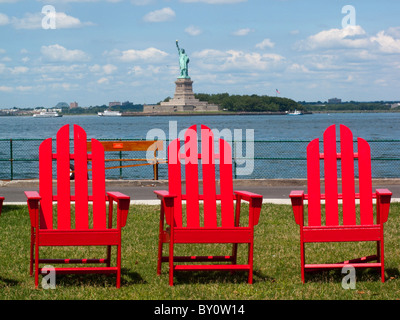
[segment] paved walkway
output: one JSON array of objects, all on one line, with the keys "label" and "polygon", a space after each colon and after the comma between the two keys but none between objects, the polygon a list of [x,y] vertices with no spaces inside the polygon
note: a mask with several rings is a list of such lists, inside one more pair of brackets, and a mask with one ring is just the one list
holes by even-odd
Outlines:
[{"label": "paved walkway", "polygon": [[[306,180],[234,180],[234,190],[245,190],[263,195],[265,203],[290,204],[289,195],[291,190],[306,190]],[[109,180],[106,185],[108,191],[118,191],[130,196],[133,203],[142,204],[160,204],[153,191],[156,190],[164,190],[168,189],[168,185],[166,181],[141,180]],[[17,180],[15,181],[0,181],[0,195],[5,197],[4,205],[11,204],[26,204],[26,199],[23,191],[38,191],[38,180]],[[388,188],[393,194],[392,201],[400,202],[400,179],[383,179],[373,181],[373,189],[380,188]]]}]

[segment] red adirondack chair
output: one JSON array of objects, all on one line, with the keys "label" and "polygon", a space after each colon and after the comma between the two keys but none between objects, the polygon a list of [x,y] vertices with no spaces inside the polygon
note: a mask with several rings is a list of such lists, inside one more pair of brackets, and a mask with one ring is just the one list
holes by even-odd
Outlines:
[{"label": "red adirondack chair", "polygon": [[[384,282],[384,223],[387,221],[392,193],[386,189],[377,189],[374,194],[372,190],[370,145],[363,139],[357,138],[357,153],[353,149],[353,134],[345,125],[340,125],[340,152],[336,152],[336,129],[333,125],[327,128],[323,136],[324,140],[323,153],[319,152],[319,139],[312,140],[307,147],[307,165],[308,195],[301,191],[292,191],[290,195],[296,224],[300,225],[301,277],[304,284],[305,278],[305,271],[311,271],[321,269],[341,268],[351,265],[356,268],[380,268],[382,282]],[[358,242],[361,241],[377,241],[377,251],[376,255],[355,259],[339,263],[327,264],[305,264],[305,243],[320,242]],[[325,183],[325,193],[321,193],[320,174],[320,160],[323,160],[323,164]],[[342,192],[338,193],[338,171],[337,160],[341,161]],[[358,158],[359,191],[356,190],[355,175],[355,165]],[[304,200],[308,200],[308,221],[304,221]],[[373,198],[376,198],[376,215],[374,219]],[[321,200],[325,200],[325,216],[321,208]],[[356,198],[359,203],[359,214],[356,213]],[[342,200],[342,210],[339,210],[338,200]]]},{"label": "red adirondack chair", "polygon": [[[248,271],[248,282],[252,284],[253,268],[253,250],[254,226],[258,224],[263,196],[244,191],[233,191],[231,146],[220,138],[219,143],[219,154],[214,153],[214,141],[213,134],[209,128],[201,125],[201,155],[198,151],[198,141],[196,124],[188,129],[185,134],[184,153],[180,152],[180,140],[177,139],[170,143],[168,149],[168,167],[169,191],[155,191],[161,202],[157,274],[161,275],[161,266],[163,262],[169,262],[169,283],[172,287],[174,271],[221,270],[239,270]],[[233,243],[232,255],[226,256],[174,256],[175,245],[184,243]],[[247,264],[237,264],[237,243],[248,243],[248,259]],[[241,201],[249,201],[249,219],[248,226],[239,226]],[[216,158],[219,162],[220,194],[216,193]],[[186,194],[182,193],[181,162],[185,168],[186,188]],[[174,264],[178,262],[208,262],[212,263],[217,261],[231,264]],[[199,172],[200,166],[202,170],[203,186],[203,195],[199,190]],[[163,256],[163,243],[169,243],[169,256]],[[221,201],[221,212],[219,218],[217,212],[217,200]],[[203,200],[203,219],[201,216],[199,203]],[[186,213],[181,202],[186,200]],[[164,228],[164,217],[169,227]],[[202,160],[201,166],[198,165],[198,160]],[[236,208],[234,209],[234,200],[236,200]]]},{"label": "red adirondack chair", "polygon": [[[91,139],[92,152],[87,154],[87,141],[86,132],[80,127],[74,124],[74,153],[70,154],[69,125],[65,125],[57,133],[56,153],[52,153],[52,138],[47,139],[42,142],[39,148],[39,192],[33,191],[26,191],[27,200],[31,223],[30,275],[35,268],[35,287],[38,287],[38,277],[41,270],[38,263],[45,263],[54,264],[59,263],[106,264],[102,267],[81,267],[55,268],[56,274],[71,273],[113,273],[117,275],[116,286],[120,288],[121,264],[121,229],[126,224],[130,201],[130,197],[118,192],[106,192],[105,183],[104,148],[98,140]],[[107,259],[39,259],[39,249],[46,246],[107,246]],[[70,160],[74,160],[75,176],[75,195],[71,194],[70,169]],[[117,246],[116,267],[111,266],[111,246]],[[53,195],[53,176],[52,163],[56,159],[56,183],[56,195]],[[89,194],[88,169],[88,162],[91,162],[92,188],[92,195]],[[113,204],[115,200],[117,207],[117,224],[113,227]],[[92,217],[89,219],[89,202],[91,202],[93,209]],[[75,202],[75,213],[71,213],[71,202]],[[53,202],[56,202],[55,209],[53,214]],[[108,201],[108,218],[107,215],[107,205]]]}]

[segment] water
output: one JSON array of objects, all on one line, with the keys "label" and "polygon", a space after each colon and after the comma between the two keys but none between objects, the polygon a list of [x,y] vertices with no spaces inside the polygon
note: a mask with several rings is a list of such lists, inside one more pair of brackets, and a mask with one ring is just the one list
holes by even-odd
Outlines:
[{"label": "water", "polygon": [[[344,124],[351,129],[355,137],[359,136],[367,140],[400,140],[400,113],[333,113],[331,114],[316,114],[299,116],[273,115],[175,116],[115,117],[81,116],[64,116],[60,118],[6,117],[0,117],[0,160],[11,159],[9,140],[1,141],[1,139],[39,139],[39,141],[13,141],[12,158],[15,160],[12,167],[9,161],[0,161],[0,179],[15,179],[38,178],[38,161],[24,161],[38,158],[37,151],[41,140],[50,137],[54,138],[61,125],[70,124],[78,124],[87,132],[88,138],[107,139],[146,139],[150,130],[158,129],[166,135],[157,137],[162,140],[173,138],[181,131],[194,124],[203,124],[220,132],[231,132],[235,141],[242,137],[234,134],[234,130],[242,129],[243,139],[246,139],[246,129],[254,130],[254,153],[255,161],[251,174],[240,175],[241,169],[246,168],[246,163],[238,163],[235,169],[236,178],[254,179],[306,178],[306,169],[305,154],[307,142],[315,138],[321,138],[325,129],[332,124]],[[372,166],[374,177],[387,178],[400,177],[400,161],[395,159],[400,159],[400,142],[370,142],[373,158],[383,158],[392,160],[374,160]],[[153,179],[152,166],[142,166],[130,168],[106,170],[107,178],[142,179]],[[159,165],[159,179],[167,179],[166,165]],[[244,145],[244,149],[235,155],[239,157],[248,155]],[[144,154],[121,156],[128,158],[136,157],[145,158]]]},{"label": "water", "polygon": [[0,139],[36,138],[43,139],[50,137],[54,137],[59,128],[65,124],[77,124],[84,128],[89,137],[94,137],[100,139],[146,139],[147,132],[151,129],[158,128],[164,131],[168,138],[170,121],[176,122],[178,132],[194,124],[203,124],[213,129],[222,130],[226,128],[231,130],[236,129],[254,129],[254,140],[310,140],[317,137],[321,137],[325,129],[332,124],[345,124],[353,131],[354,136],[360,136],[367,140],[386,139],[400,139],[400,113],[334,113],[332,114],[317,114],[298,116],[276,115],[241,115],[207,116],[167,116],[127,117],[72,116],[64,116],[60,118],[7,117],[0,117]]}]

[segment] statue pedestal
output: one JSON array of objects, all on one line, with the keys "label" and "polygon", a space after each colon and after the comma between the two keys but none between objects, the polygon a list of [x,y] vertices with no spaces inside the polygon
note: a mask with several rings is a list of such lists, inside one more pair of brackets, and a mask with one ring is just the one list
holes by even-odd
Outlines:
[{"label": "statue pedestal", "polygon": [[193,81],[189,78],[179,78],[175,81],[176,87],[174,97],[167,102],[162,102],[157,106],[144,106],[144,112],[179,112],[190,111],[194,112],[203,111],[218,111],[218,105],[210,105],[206,102],[195,98],[192,87]]}]

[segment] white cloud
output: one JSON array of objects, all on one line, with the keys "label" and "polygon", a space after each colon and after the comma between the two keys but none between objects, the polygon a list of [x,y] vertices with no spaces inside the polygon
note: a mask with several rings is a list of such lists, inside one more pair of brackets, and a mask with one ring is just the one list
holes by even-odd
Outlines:
[{"label": "white cloud", "polygon": [[249,28],[242,28],[244,29],[240,29],[233,32],[233,35],[238,36],[245,36],[249,34],[249,33],[255,31]]},{"label": "white cloud", "polygon": [[395,39],[391,36],[386,34],[385,33],[384,31],[380,31],[375,37],[371,37],[371,42],[376,42],[379,46],[379,50],[386,53],[400,53],[400,39]]},{"label": "white cloud", "polygon": [[0,92],[9,92],[13,91],[13,88],[9,86],[0,86]]},{"label": "white cloud", "polygon": [[[395,53],[400,53],[400,28],[390,28],[386,31],[380,31],[374,36],[368,35],[362,27],[358,26],[349,26],[343,29],[334,29],[324,30],[301,41],[296,44],[297,49],[304,50],[325,50],[358,49],[354,52],[360,52],[358,58],[364,59],[367,57],[372,58],[373,54],[386,53],[392,54]],[[355,53],[356,57],[358,53]]]},{"label": "white cloud", "polygon": [[[42,28],[42,21],[45,15],[39,12],[40,13],[26,13],[23,18],[12,17],[11,22],[13,26],[17,29],[38,29]],[[78,28],[80,27],[94,25],[90,22],[82,22],[77,18],[70,16],[63,12],[56,12],[54,13],[50,13],[47,15],[49,19],[51,18],[55,18],[55,25],[56,29]]]},{"label": "white cloud", "polygon": [[89,59],[88,55],[84,52],[80,50],[69,50],[62,46],[58,44],[54,44],[56,45],[42,46],[41,49],[41,53],[48,59],[52,61],[63,61],[67,62],[78,61],[85,61],[89,60]]},{"label": "white cloud", "polygon": [[90,71],[95,73],[99,74],[103,73],[108,75],[114,73],[118,68],[118,67],[112,64],[108,64],[101,66],[97,64],[90,67],[89,68]]},{"label": "white cloud", "polygon": [[148,65],[145,68],[141,66],[134,66],[130,68],[129,67],[128,75],[132,75],[137,76],[143,79],[145,77],[152,77],[155,75],[160,74],[161,70],[161,68],[156,66]]},{"label": "white cloud", "polygon": [[171,8],[167,7],[162,9],[150,12],[143,17],[144,21],[149,22],[163,22],[170,21],[174,19],[176,15],[174,11]]},{"label": "white cloud", "polygon": [[34,88],[31,86],[18,86],[17,85],[16,90],[23,92],[28,91],[30,91]]},{"label": "white cloud", "polygon": [[285,58],[283,56],[276,54],[262,54],[254,52],[248,52],[233,50],[221,51],[210,49],[206,49],[194,54],[195,57],[199,58],[201,66],[208,70],[225,71],[223,72],[229,71],[242,70],[250,72],[251,71],[264,71],[277,66],[284,62]]},{"label": "white cloud", "polygon": [[9,24],[10,20],[8,16],[2,13],[0,13],[0,26]]},{"label": "white cloud", "polygon": [[302,64],[294,63],[289,66],[288,66],[287,70],[291,72],[298,73],[296,72],[303,73],[309,73],[310,71],[309,69]]},{"label": "white cloud", "polygon": [[79,19],[68,15],[63,12],[57,12],[55,16],[56,22],[56,28],[64,29],[67,28],[77,28],[85,26],[90,26],[94,24],[90,22],[86,22],[82,23]]},{"label": "white cloud", "polygon": [[148,5],[154,2],[154,0],[131,0],[131,3],[135,5],[140,6]]},{"label": "white cloud", "polygon": [[123,62],[130,62],[142,60],[141,61],[157,62],[161,61],[164,57],[168,56],[168,53],[165,52],[160,50],[153,47],[151,47],[144,50],[137,50],[133,49],[127,50],[121,52],[118,50],[114,50],[109,53],[105,53],[112,56],[114,56],[119,60]]},{"label": "white cloud", "polygon": [[188,27],[185,30],[185,32],[192,36],[196,36],[202,33],[202,30],[199,28],[195,26],[192,25]]},{"label": "white cloud", "polygon": [[231,4],[245,2],[248,0],[180,0],[181,2],[188,3],[196,3],[201,2],[199,3],[216,4]]},{"label": "white cloud", "polygon": [[99,84],[107,84],[109,83],[109,79],[105,77],[100,78],[97,82]]},{"label": "white cloud", "polygon": [[[122,2],[124,0],[36,0],[39,1],[47,3],[69,3],[86,2],[98,2],[102,1],[114,3]],[[20,1],[18,0],[8,0],[9,1]],[[3,1],[3,0],[0,0],[0,2]],[[6,2],[7,0],[5,0]]]},{"label": "white cloud", "polygon": [[274,44],[270,39],[267,38],[265,39],[261,42],[257,44],[256,43],[256,48],[262,49],[269,48],[273,48],[275,46],[275,42]]},{"label": "white cloud", "polygon": [[305,40],[299,42],[297,45],[299,49],[312,50],[322,48],[364,48],[368,46],[370,42],[363,28],[359,26],[349,26],[342,29],[335,29],[324,30],[316,34],[309,37]]},{"label": "white cloud", "polygon": [[23,66],[16,66],[18,67],[11,68],[9,69],[11,73],[11,74],[16,75],[28,72],[29,69],[27,67]]}]

